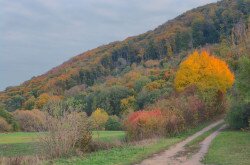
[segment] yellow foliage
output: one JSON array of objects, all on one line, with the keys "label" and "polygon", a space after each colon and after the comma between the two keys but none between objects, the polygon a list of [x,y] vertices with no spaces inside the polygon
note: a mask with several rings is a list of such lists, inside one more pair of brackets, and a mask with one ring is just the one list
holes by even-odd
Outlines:
[{"label": "yellow foliage", "polygon": [[49,94],[45,93],[44,93],[39,96],[37,101],[36,102],[36,107],[39,109],[43,107],[48,101],[50,97]]},{"label": "yellow foliage", "polygon": [[150,91],[151,91],[162,88],[165,84],[166,82],[163,80],[155,80],[157,81],[150,82],[150,83],[146,85],[146,89]]},{"label": "yellow foliage", "polygon": [[52,96],[46,93],[41,94],[38,98],[38,99],[35,104],[35,107],[39,109],[40,109],[49,101],[57,101],[61,99],[61,97],[59,96]]},{"label": "yellow foliage", "polygon": [[175,87],[178,91],[182,91],[183,90],[187,87],[191,85],[193,85],[197,86],[200,90],[213,89],[219,90],[223,92],[224,92],[233,85],[234,81],[234,75],[230,70],[226,62],[216,57],[211,55],[206,51],[202,51],[200,55],[196,50],[193,54],[189,55],[187,59],[182,62],[178,71],[177,71],[174,83],[175,83]]},{"label": "yellow foliage", "polygon": [[100,108],[98,108],[92,113],[91,117],[94,123],[94,125],[97,129],[101,129],[104,128],[105,125],[109,117],[109,114],[108,116],[107,112]]},{"label": "yellow foliage", "polygon": [[130,96],[121,100],[121,105],[122,109],[126,109],[130,108],[134,106],[136,100],[134,96]]}]

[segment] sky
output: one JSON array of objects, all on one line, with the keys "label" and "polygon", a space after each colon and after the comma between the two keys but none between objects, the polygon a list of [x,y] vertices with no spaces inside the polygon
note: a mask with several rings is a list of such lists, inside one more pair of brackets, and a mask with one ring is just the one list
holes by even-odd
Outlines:
[{"label": "sky", "polygon": [[33,77],[44,73],[74,56],[101,45],[107,44],[111,42],[124,39],[128,37],[140,34],[153,29],[171,19],[172,19],[186,11],[196,7],[216,1],[217,0],[0,0],[0,90],[4,90],[7,86],[15,86]]}]

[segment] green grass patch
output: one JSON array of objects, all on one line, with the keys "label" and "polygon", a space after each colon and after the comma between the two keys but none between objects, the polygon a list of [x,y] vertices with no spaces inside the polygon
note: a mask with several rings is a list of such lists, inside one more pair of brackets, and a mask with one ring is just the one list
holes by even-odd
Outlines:
[{"label": "green grass patch", "polygon": [[250,132],[234,131],[226,130],[222,132],[213,140],[208,152],[204,159],[204,163],[206,164],[227,165],[249,165],[250,163]]},{"label": "green grass patch", "polygon": [[34,155],[39,154],[39,149],[38,145],[40,144],[33,142],[29,142],[31,143],[21,143],[5,144],[0,144],[0,157],[3,156],[21,156]]},{"label": "green grass patch", "polygon": [[33,155],[38,153],[38,148],[37,141],[36,143],[38,133],[32,133],[20,132],[16,132],[14,133],[10,133],[0,134],[0,156],[18,156]]},{"label": "green grass patch", "polygon": [[99,141],[110,142],[123,140],[125,137],[125,132],[123,131],[93,131],[93,140]]},{"label": "green grass patch", "polygon": [[[27,143],[34,142],[37,138],[38,133],[33,133],[35,132],[30,133],[24,132],[17,132],[13,133],[4,133],[0,134],[0,144],[6,144],[23,143]],[[40,132],[39,134],[41,134]]]}]

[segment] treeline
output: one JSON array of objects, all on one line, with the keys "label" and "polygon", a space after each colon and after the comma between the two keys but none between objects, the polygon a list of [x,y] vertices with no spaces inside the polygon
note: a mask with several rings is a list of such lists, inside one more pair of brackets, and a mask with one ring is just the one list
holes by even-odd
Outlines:
[{"label": "treeline", "polygon": [[[154,90],[150,91],[144,90],[138,92],[131,84],[120,82],[117,87],[109,88],[101,90],[96,89],[101,83],[105,85],[114,79],[120,79],[127,74],[131,74],[139,68],[143,68],[138,79],[144,76],[151,82],[156,86],[160,86],[158,80],[169,81],[162,78],[165,73],[169,73],[174,74],[176,68],[181,60],[189,51],[203,47],[209,47],[212,52],[228,61],[233,68],[237,66],[238,57],[229,53],[235,51],[238,55],[243,52],[237,52],[232,45],[239,45],[244,41],[245,43],[248,28],[249,6],[249,1],[245,0],[225,0],[217,3],[208,5],[191,10],[160,26],[154,30],[135,37],[131,37],[121,42],[116,42],[97,48],[75,57],[45,74],[34,78],[16,87],[8,87],[5,91],[0,93],[0,99],[2,103],[8,111],[13,111],[17,109],[25,109],[42,108],[41,104],[45,106],[46,100],[61,99],[68,97],[66,93],[71,90],[78,88],[78,86],[84,86],[83,96],[76,96],[85,98],[84,110],[90,114],[96,107],[100,106],[107,109],[110,114],[119,114],[114,111],[120,111],[121,108],[117,101],[104,100],[106,96],[113,97],[111,91],[118,95],[120,101],[130,96],[135,97],[137,109],[143,108],[146,104],[150,104],[154,100],[161,95],[161,91]],[[126,81],[134,82],[133,77]],[[150,100],[146,103],[142,102],[143,99]],[[102,105],[101,101],[107,103],[107,106]],[[167,90],[169,91],[173,89],[173,88]]]}]

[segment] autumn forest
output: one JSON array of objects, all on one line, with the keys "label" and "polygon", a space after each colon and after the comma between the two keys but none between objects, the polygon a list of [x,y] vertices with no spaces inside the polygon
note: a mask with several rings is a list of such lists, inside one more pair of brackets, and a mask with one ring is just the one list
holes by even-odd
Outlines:
[{"label": "autumn forest", "polygon": [[[124,143],[137,142],[146,139],[153,139],[157,137],[173,137],[177,135],[186,138],[182,133],[215,119],[225,117],[225,121],[234,129],[245,129],[249,131],[250,112],[249,108],[250,88],[249,84],[250,66],[250,0],[223,0],[216,3],[210,4],[190,10],[148,32],[119,41],[113,42],[88,51],[74,57],[44,74],[30,79],[18,86],[7,87],[4,91],[0,92],[0,132],[48,132],[48,137],[38,135],[42,141],[53,144],[53,148],[43,147],[44,151],[51,154],[43,156],[47,159],[56,159],[56,164],[67,164],[61,159],[81,151],[83,153],[109,149],[118,147]],[[125,135],[122,143],[108,144],[103,142],[93,143],[92,131],[97,131],[97,138],[103,137],[99,131],[125,131]],[[64,137],[64,144],[59,143],[53,136]],[[210,151],[205,160],[209,163],[213,163],[214,157],[210,159]],[[62,124],[67,124],[71,129],[69,130]],[[55,134],[49,134],[57,129]]]}]

